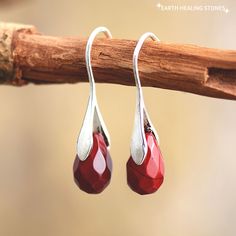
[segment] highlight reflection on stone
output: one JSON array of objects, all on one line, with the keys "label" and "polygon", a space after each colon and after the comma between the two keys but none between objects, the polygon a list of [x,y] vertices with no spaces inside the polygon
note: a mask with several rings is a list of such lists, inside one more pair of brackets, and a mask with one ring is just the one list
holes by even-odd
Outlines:
[{"label": "highlight reflection on stone", "polygon": [[164,163],[160,149],[154,136],[152,132],[146,132],[146,137],[148,148],[147,154],[142,164],[138,166],[133,160],[131,156],[127,163],[127,180],[128,184],[132,190],[142,195],[147,194],[153,193],[153,192],[157,191],[163,182],[164,178]]},{"label": "highlight reflection on stone", "polygon": [[107,186],[110,182],[112,169],[112,161],[108,150],[103,137],[100,133],[93,133],[93,146],[88,157],[82,162],[77,155],[75,159],[73,168],[74,178],[75,182],[81,190],[85,191],[85,192],[94,194],[102,192]]}]

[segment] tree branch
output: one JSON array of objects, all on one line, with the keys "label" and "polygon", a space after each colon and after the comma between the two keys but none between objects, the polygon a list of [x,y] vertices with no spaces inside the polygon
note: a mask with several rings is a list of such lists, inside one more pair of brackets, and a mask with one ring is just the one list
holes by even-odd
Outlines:
[{"label": "tree branch", "polygon": [[[158,87],[167,89],[183,91],[212,97],[236,100],[236,51],[213,49],[197,46],[148,41],[144,45],[140,53],[139,62],[139,69],[142,86]],[[85,64],[85,48],[87,40],[82,38],[62,37],[52,37],[39,34],[33,26],[9,24],[0,23],[0,83],[19,86],[31,83],[39,84],[58,83],[65,83],[88,82]],[[134,81],[132,67],[132,57],[134,48],[136,44],[136,40],[117,39],[108,39],[100,38],[95,40],[92,50],[92,62],[94,74],[96,82],[129,85],[134,85]]]}]

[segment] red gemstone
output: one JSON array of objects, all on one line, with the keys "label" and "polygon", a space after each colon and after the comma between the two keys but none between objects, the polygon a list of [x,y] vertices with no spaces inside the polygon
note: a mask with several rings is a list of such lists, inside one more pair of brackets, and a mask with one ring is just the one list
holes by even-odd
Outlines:
[{"label": "red gemstone", "polygon": [[79,188],[85,192],[94,194],[102,192],[110,182],[112,169],[112,161],[103,137],[100,133],[93,133],[93,146],[88,157],[82,162],[76,154],[76,156],[73,167],[74,179]]},{"label": "red gemstone", "polygon": [[164,178],[164,164],[161,152],[155,137],[152,132],[146,132],[146,137],[148,149],[147,154],[142,164],[138,166],[133,160],[131,156],[127,163],[127,180],[128,184],[132,190],[142,195],[147,194],[153,193],[153,192],[157,191],[163,182]]}]

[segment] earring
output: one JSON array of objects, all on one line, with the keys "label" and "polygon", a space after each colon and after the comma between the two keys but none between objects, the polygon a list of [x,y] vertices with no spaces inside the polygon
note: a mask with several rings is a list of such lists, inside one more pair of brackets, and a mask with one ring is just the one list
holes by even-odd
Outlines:
[{"label": "earring", "polygon": [[96,194],[102,192],[110,182],[112,169],[112,161],[109,152],[110,141],[108,133],[99,109],[97,102],[95,86],[91,63],[91,50],[92,44],[95,38],[98,33],[103,32],[107,38],[112,38],[110,31],[104,27],[97,27],[91,34],[87,42],[85,56],[86,61],[86,65],[90,86],[90,94],[87,109],[81,130],[77,140],[77,154],[74,162],[73,171],[75,183],[77,184],[80,189],[88,193]]},{"label": "earring", "polygon": [[135,81],[137,89],[136,111],[135,114],[134,126],[131,143],[131,155],[126,165],[127,169],[127,183],[131,189],[139,194],[150,194],[158,190],[163,182],[164,178],[164,164],[161,152],[159,146],[159,139],[156,131],[151,122],[145,107],[141,86],[138,69],[138,58],[139,52],[145,40],[150,37],[154,41],[160,41],[153,33],[148,32],[141,36],[138,42],[134,51],[133,58],[133,69]]}]

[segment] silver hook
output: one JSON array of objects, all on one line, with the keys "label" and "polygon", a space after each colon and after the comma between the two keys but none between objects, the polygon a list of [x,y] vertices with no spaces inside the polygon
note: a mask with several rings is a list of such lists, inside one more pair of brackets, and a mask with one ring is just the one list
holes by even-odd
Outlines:
[{"label": "silver hook", "polygon": [[96,94],[95,87],[95,83],[92,69],[91,60],[91,54],[92,44],[97,35],[97,34],[102,33],[108,38],[112,38],[112,36],[109,30],[105,27],[98,27],[91,33],[87,42],[85,54],[86,66],[89,80],[90,84],[90,89],[91,89],[90,93],[92,96]]},{"label": "silver hook", "polygon": [[93,145],[93,132],[98,132],[102,134],[108,149],[110,145],[110,140],[108,132],[100,112],[97,102],[95,84],[92,68],[91,61],[91,52],[92,44],[98,33],[104,33],[107,38],[112,38],[110,31],[105,27],[98,27],[91,33],[88,39],[86,47],[85,54],[86,67],[88,75],[90,86],[90,94],[87,109],[81,130],[77,140],[77,154],[81,161],[85,160],[88,156],[90,152]]},{"label": "silver hook", "polygon": [[141,85],[138,68],[138,58],[140,50],[141,49],[144,42],[147,38],[151,38],[154,41],[160,41],[156,35],[150,32],[147,32],[141,36],[135,48],[133,56],[133,69],[135,81],[137,89],[136,109],[135,116],[134,127],[131,142],[131,155],[133,159],[136,164],[141,165],[143,162],[147,153],[147,144],[145,135],[145,131],[151,131],[154,135],[157,140],[157,141],[159,145],[159,138],[155,129],[151,122],[148,114],[145,107]]}]

